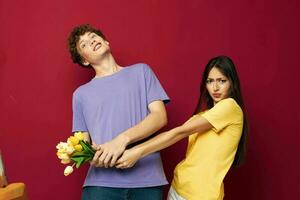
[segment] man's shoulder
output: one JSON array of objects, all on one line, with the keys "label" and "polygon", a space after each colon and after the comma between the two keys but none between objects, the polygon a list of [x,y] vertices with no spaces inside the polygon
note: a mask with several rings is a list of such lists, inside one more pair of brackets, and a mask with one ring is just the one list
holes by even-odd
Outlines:
[{"label": "man's shoulder", "polygon": [[144,63],[136,63],[131,65],[130,65],[125,68],[127,68],[135,70],[145,70],[146,68],[146,70],[150,68],[148,64]]},{"label": "man's shoulder", "polygon": [[84,94],[84,90],[85,92],[89,86],[90,82],[89,82],[87,83],[86,83],[82,85],[81,85],[75,89],[74,93],[73,91],[73,96],[80,96],[83,92]]}]

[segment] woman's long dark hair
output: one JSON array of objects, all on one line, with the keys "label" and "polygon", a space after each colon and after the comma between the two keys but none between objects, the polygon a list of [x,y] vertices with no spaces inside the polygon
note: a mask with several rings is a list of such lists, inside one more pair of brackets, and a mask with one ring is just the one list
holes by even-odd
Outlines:
[{"label": "woman's long dark hair", "polygon": [[243,130],[233,164],[233,166],[238,167],[244,163],[245,159],[246,149],[246,145],[248,133],[248,123],[240,87],[240,83],[237,72],[235,66],[233,62],[229,57],[225,56],[220,56],[213,58],[209,61],[204,70],[200,87],[200,95],[197,106],[194,112],[196,114],[203,110],[212,108],[214,106],[214,102],[208,92],[206,88],[206,83],[209,73],[213,67],[216,67],[222,74],[228,78],[231,84],[229,95],[232,98],[236,101],[243,111]]}]

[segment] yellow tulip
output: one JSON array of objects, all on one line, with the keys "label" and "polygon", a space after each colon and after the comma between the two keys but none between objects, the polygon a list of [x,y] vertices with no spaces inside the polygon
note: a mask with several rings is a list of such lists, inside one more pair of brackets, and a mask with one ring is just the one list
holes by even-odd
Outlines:
[{"label": "yellow tulip", "polygon": [[59,156],[63,153],[58,151],[57,151],[56,155],[58,156],[56,157],[61,157]]},{"label": "yellow tulip", "polygon": [[62,159],[61,162],[63,164],[67,164],[71,163],[71,159]]},{"label": "yellow tulip", "polygon": [[79,144],[79,139],[78,138],[74,136],[70,136],[68,140],[69,142],[70,140],[70,143],[74,146],[78,144]]},{"label": "yellow tulip", "polygon": [[66,153],[65,150],[66,149],[58,149],[57,152],[60,153]]},{"label": "yellow tulip", "polygon": [[83,133],[81,132],[75,132],[74,136],[80,141],[84,140],[84,136],[85,137]]},{"label": "yellow tulip", "polygon": [[64,171],[64,175],[67,176],[73,172],[73,167],[71,166],[67,166]]},{"label": "yellow tulip", "polygon": [[83,148],[80,144],[78,144],[74,146],[74,149],[79,152],[80,152],[84,149]]},{"label": "yellow tulip", "polygon": [[59,159],[65,160],[70,159],[69,155],[65,153],[61,153],[57,152],[57,155]]}]

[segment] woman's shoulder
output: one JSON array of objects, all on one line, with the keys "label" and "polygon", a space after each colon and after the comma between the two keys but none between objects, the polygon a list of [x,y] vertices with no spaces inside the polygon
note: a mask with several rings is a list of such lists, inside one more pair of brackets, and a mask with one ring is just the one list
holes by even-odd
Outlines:
[{"label": "woman's shoulder", "polygon": [[222,106],[220,105],[229,106],[235,108],[239,108],[241,109],[239,105],[236,101],[235,99],[231,98],[226,98],[220,101],[219,101],[216,105]]},{"label": "woman's shoulder", "polygon": [[234,114],[233,113],[240,115],[243,115],[243,111],[242,109],[235,99],[231,98],[227,98],[218,102],[212,109],[218,112],[223,112],[230,113]]}]

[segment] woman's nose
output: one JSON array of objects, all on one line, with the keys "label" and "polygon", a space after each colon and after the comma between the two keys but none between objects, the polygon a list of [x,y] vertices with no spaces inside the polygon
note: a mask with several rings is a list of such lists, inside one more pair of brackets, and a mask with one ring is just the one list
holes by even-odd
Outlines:
[{"label": "woman's nose", "polygon": [[213,88],[215,91],[219,89],[219,85],[216,81],[213,85]]}]

